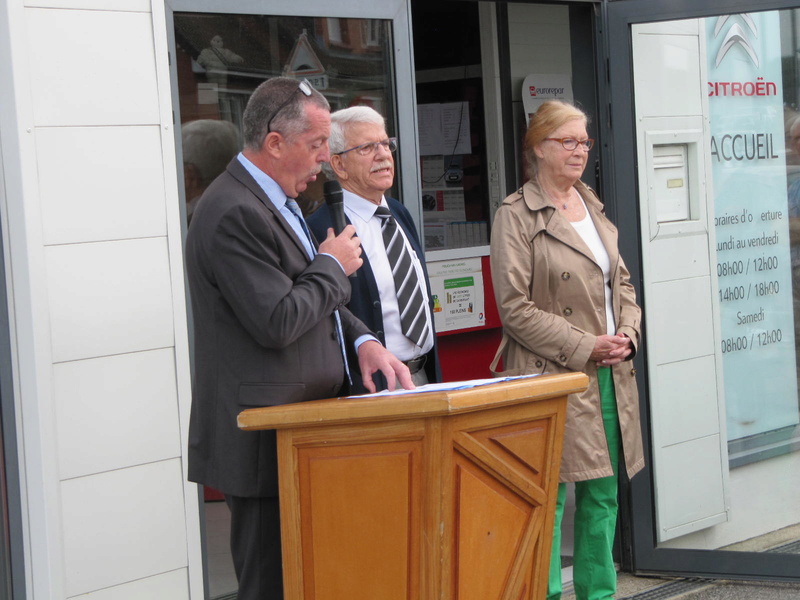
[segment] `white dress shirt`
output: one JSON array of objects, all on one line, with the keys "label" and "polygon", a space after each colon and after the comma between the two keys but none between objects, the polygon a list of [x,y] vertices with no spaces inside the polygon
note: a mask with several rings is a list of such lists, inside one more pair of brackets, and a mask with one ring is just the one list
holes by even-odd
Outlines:
[{"label": "white dress shirt", "polygon": [[[384,244],[381,228],[382,218],[374,216],[378,205],[343,189],[343,200],[345,213],[355,228],[363,249],[368,258],[376,281],[381,302],[386,348],[403,361],[411,360],[429,352],[433,346],[433,325],[430,321],[430,312],[426,310],[425,315],[429,325],[427,338],[420,347],[406,337],[402,331],[394,280]],[[398,228],[410,253],[426,302],[430,295],[420,260],[407,238],[403,229],[398,222]],[[382,198],[380,204],[388,209],[386,199]]]}]

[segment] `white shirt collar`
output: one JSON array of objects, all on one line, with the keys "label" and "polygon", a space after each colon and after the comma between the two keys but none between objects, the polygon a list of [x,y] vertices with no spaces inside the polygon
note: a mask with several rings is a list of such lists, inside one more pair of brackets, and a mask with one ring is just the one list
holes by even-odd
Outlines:
[{"label": "white shirt collar", "polygon": [[243,166],[251,175],[276,207],[279,210],[283,208],[286,202],[287,196],[279,184],[272,178],[256,166],[240,152],[237,158]]},{"label": "white shirt collar", "polygon": [[[373,217],[378,206],[372,202],[343,188],[343,201],[345,206],[352,215],[356,216],[364,222],[368,222]],[[388,205],[384,196],[382,196],[380,205],[388,209]]]}]

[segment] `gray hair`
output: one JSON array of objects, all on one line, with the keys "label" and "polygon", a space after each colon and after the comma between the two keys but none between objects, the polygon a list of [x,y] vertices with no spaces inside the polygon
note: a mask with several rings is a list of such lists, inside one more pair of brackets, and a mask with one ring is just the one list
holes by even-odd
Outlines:
[{"label": "gray hair", "polygon": [[271,131],[278,131],[286,138],[291,140],[305,131],[309,126],[304,109],[305,105],[314,105],[326,110],[330,110],[330,105],[323,95],[312,87],[311,97],[299,92],[299,83],[296,79],[285,77],[275,77],[260,84],[252,94],[243,113],[243,132],[245,148],[255,151],[259,151],[269,131],[270,119],[274,118],[271,124]]},{"label": "gray hair", "polygon": [[195,166],[204,186],[206,186],[225,170],[228,163],[240,150],[239,134],[235,125],[229,121],[206,119],[187,122],[181,128],[183,155],[184,164],[191,164]]},{"label": "gray hair", "polygon": [[[347,126],[354,124],[367,123],[381,126],[385,129],[386,125],[385,118],[373,108],[366,106],[361,105],[345,108],[337,111],[331,114],[331,121],[330,136],[328,140],[329,150],[331,155],[337,154],[346,150],[346,136]],[[330,179],[335,178],[335,174],[329,163],[324,163],[322,166],[324,174]]]}]

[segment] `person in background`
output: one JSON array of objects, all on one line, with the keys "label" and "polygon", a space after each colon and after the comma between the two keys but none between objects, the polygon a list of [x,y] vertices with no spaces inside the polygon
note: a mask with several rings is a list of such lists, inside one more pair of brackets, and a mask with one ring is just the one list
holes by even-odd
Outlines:
[{"label": "person in background", "polygon": [[348,276],[362,265],[360,244],[351,225],[338,236],[328,235],[318,247],[310,236],[294,199],[313,181],[328,158],[329,102],[307,82],[280,77],[268,80],[254,91],[243,114],[244,148],[204,193],[194,213],[186,241],[186,266],[193,310],[195,354],[193,396],[189,428],[188,479],[222,491],[231,512],[231,551],[239,585],[238,600],[279,600],[283,597],[276,438],[273,431],[243,432],[237,428],[237,416],[242,410],[333,397],[345,388],[344,345],[355,345],[365,388],[374,389],[370,376],[380,369],[393,390],[397,379],[404,388],[413,389],[409,369],[377,342],[368,329],[343,306],[351,297]]},{"label": "person in background", "polygon": [[547,598],[551,600],[561,598],[561,529],[567,482],[575,482],[574,552],[573,581],[577,600],[613,600],[616,589],[616,574],[612,554],[618,507],[618,472],[633,477],[644,465],[635,371],[631,362],[640,341],[641,313],[627,269],[619,253],[617,228],[604,216],[603,206],[593,191],[580,180],[593,142],[587,135],[587,115],[572,105],[558,101],[547,101],[533,115],[525,136],[525,155],[529,181],[505,199],[495,215],[491,243],[491,263],[496,299],[504,333],[492,370],[502,356],[505,374],[557,373],[583,370],[590,378],[589,388],[583,393],[569,395]]},{"label": "person in background", "polygon": [[209,47],[203,49],[198,56],[197,63],[206,70],[207,80],[212,83],[224,86],[227,82],[227,71],[232,65],[244,64],[244,59],[233,51],[224,47],[223,38],[219,35],[214,35],[210,41]]},{"label": "person in background", "polygon": [[[409,367],[415,385],[441,381],[429,283],[423,252],[411,215],[400,202],[384,195],[394,183],[394,165],[393,154],[397,146],[396,139],[388,137],[383,116],[370,107],[356,106],[337,111],[331,115],[330,164],[325,170],[331,172],[342,185],[344,210],[347,222],[354,225],[364,251],[364,264],[351,281],[352,292],[348,308],[372,330],[386,347]],[[328,205],[322,205],[307,221],[318,239],[324,238],[333,222]],[[379,389],[386,389],[386,382],[382,380],[376,384]],[[366,389],[356,386],[353,393],[365,393]]]},{"label": "person in background", "polygon": [[228,121],[208,119],[202,119],[186,123],[181,127],[187,221],[190,222],[197,202],[210,183],[223,172],[230,161],[239,151],[241,147],[235,125]]}]

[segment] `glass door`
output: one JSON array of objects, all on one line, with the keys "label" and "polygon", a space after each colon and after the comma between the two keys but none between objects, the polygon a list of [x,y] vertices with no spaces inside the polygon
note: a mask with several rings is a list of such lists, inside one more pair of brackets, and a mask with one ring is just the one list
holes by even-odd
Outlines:
[{"label": "glass door", "polygon": [[[399,139],[395,186],[387,195],[405,199],[410,212],[421,223],[417,161],[416,118],[411,50],[410,9],[407,0],[362,1],[332,3],[321,0],[296,0],[287,3],[268,0],[173,0],[168,3],[168,28],[172,37],[170,49],[179,169],[183,174],[181,185],[184,224],[190,221],[195,201],[241,149],[241,118],[250,94],[261,82],[280,75],[307,80],[328,98],[332,110],[358,105],[369,105],[386,117],[388,134]],[[219,491],[206,488],[203,495],[205,573],[209,598],[236,598],[236,581],[229,550],[229,512]],[[323,174],[297,201],[307,216],[323,203]]]},{"label": "glass door", "polygon": [[800,575],[800,411],[798,396],[800,326],[800,208],[798,174],[800,168],[800,67],[799,57],[800,15],[796,2],[762,2],[758,12],[738,1],[699,1],[690,9],[665,7],[664,2],[607,3],[610,97],[609,143],[605,163],[614,169],[606,195],[616,196],[619,230],[641,233],[624,241],[623,255],[640,257],[631,270],[641,285],[646,327],[646,348],[639,359],[645,433],[650,452],[647,470],[631,483],[633,567],[635,571],[746,578],[797,579]]}]

